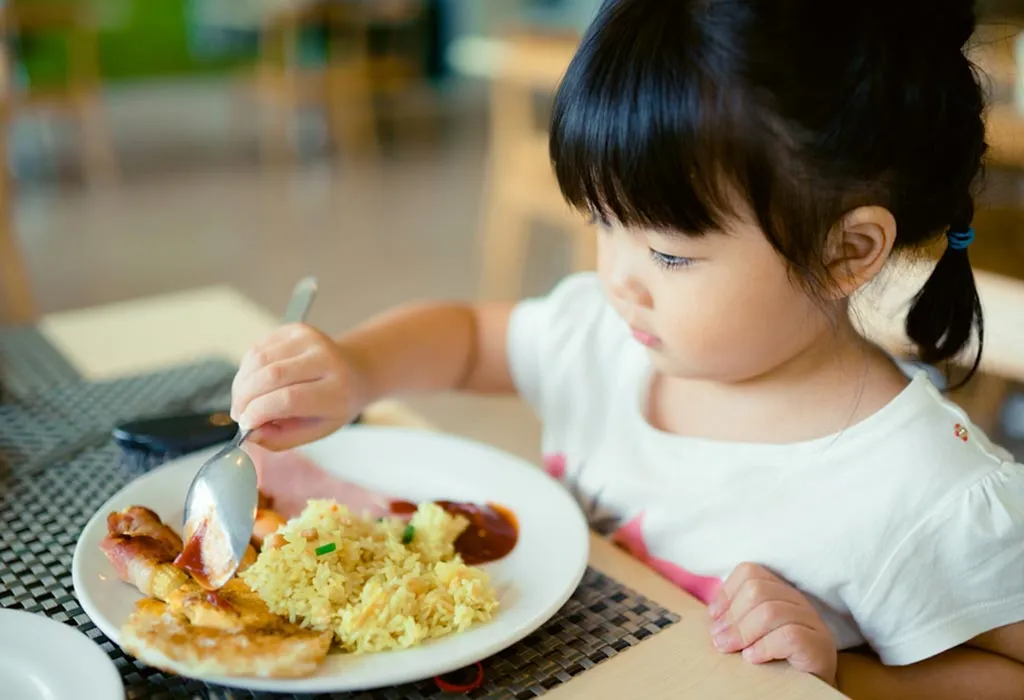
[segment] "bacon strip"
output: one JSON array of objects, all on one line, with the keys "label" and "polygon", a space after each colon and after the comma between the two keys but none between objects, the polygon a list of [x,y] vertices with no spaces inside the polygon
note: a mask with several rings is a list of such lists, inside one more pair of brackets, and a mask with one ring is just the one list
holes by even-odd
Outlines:
[{"label": "bacon strip", "polygon": [[111,563],[121,580],[134,586],[143,594],[164,600],[175,590],[187,581],[187,575],[171,564],[182,549],[182,540],[171,528],[164,524],[156,513],[142,506],[131,506],[120,511],[110,513],[107,518],[108,536],[100,543],[100,548]]},{"label": "bacon strip", "polygon": [[108,515],[107,521],[108,533],[133,537],[147,537],[163,543],[177,554],[183,549],[183,542],[176,532],[162,522],[160,518],[153,510],[140,506],[132,506],[117,512],[113,512]]},{"label": "bacon strip", "polygon": [[177,554],[168,543],[148,536],[131,536],[120,534],[109,534],[100,542],[100,548],[111,563],[121,580],[134,586],[143,594],[164,600],[175,590],[187,581],[187,575],[171,564]]}]

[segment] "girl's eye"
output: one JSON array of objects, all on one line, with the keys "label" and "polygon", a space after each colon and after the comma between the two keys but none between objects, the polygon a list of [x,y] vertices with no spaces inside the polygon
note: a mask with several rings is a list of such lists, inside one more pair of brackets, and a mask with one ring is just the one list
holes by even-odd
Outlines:
[{"label": "girl's eye", "polygon": [[668,269],[672,269],[689,266],[693,263],[693,259],[684,257],[669,255],[650,248],[650,253],[652,258],[658,265]]}]

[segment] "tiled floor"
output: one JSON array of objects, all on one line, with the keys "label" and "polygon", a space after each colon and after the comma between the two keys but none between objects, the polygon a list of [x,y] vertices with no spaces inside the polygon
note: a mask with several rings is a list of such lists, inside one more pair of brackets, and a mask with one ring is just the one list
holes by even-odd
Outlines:
[{"label": "tiled floor", "polygon": [[[222,83],[163,86],[113,95],[109,102],[110,119],[120,148],[124,176],[118,188],[100,191],[81,186],[62,164],[55,172],[61,175],[23,184],[17,204],[17,223],[41,312],[63,310],[226,281],[270,309],[280,309],[295,279],[307,274],[319,275],[324,289],[310,320],[328,330],[338,332],[377,311],[415,297],[473,298],[476,284],[476,233],[486,160],[486,107],[483,90],[472,88],[451,92],[419,116],[435,126],[433,139],[424,141],[419,131],[397,130],[396,141],[378,164],[342,161],[338,168],[319,158],[285,175],[262,170],[256,152],[257,116]],[[445,397],[413,402],[446,429],[484,439],[528,457],[536,456],[538,431],[527,411],[515,400]],[[1024,195],[1020,178],[994,172],[988,196],[992,206],[979,213],[976,261],[984,267],[1024,277]],[[568,257],[564,241],[550,232],[537,232],[526,289],[542,292],[564,272]],[[63,165],[66,142],[57,138],[55,152]]]}]

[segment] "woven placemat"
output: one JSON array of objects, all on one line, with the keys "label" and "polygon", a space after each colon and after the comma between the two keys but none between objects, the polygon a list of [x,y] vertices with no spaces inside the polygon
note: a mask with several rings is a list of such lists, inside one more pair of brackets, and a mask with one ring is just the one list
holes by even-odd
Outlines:
[{"label": "woven placemat", "polygon": [[[130,700],[144,700],[181,697],[220,700],[278,697],[216,687],[163,673],[129,658],[94,626],[74,598],[70,566],[77,537],[93,512],[140,471],[139,461],[127,458],[109,439],[109,426],[118,420],[190,407],[199,409],[213,403],[223,405],[231,376],[230,367],[214,361],[142,377],[95,384],[76,383],[45,389],[30,399],[22,397],[16,405],[0,407],[0,454],[9,466],[0,473],[0,606],[40,613],[81,629],[110,655],[120,671]],[[573,598],[546,625],[516,645],[484,661],[485,683],[467,696],[474,698],[534,698],[637,644],[677,621],[678,617],[595,570],[588,570]],[[381,698],[407,700],[445,696],[433,681],[428,681],[366,693],[317,696],[323,698]],[[107,439],[95,437],[107,429]]]},{"label": "woven placemat", "polygon": [[96,447],[109,442],[112,429],[120,422],[144,416],[228,406],[231,382],[235,369],[231,364],[220,360],[210,360],[143,376],[92,383],[77,381],[48,386],[30,394],[11,396],[0,407],[0,475],[12,470],[27,474],[43,469],[88,447]]},{"label": "woven placemat", "polygon": [[0,402],[8,401],[13,397],[26,396],[40,390],[79,379],[79,373],[71,364],[34,326],[18,327],[0,327]]}]

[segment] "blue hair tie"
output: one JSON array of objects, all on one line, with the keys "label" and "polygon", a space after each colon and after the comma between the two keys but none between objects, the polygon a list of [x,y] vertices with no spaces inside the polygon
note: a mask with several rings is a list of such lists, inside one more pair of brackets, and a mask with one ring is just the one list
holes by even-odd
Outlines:
[{"label": "blue hair tie", "polygon": [[965,250],[975,240],[975,232],[972,226],[965,231],[955,232],[951,230],[947,232],[948,245],[951,250]]}]

